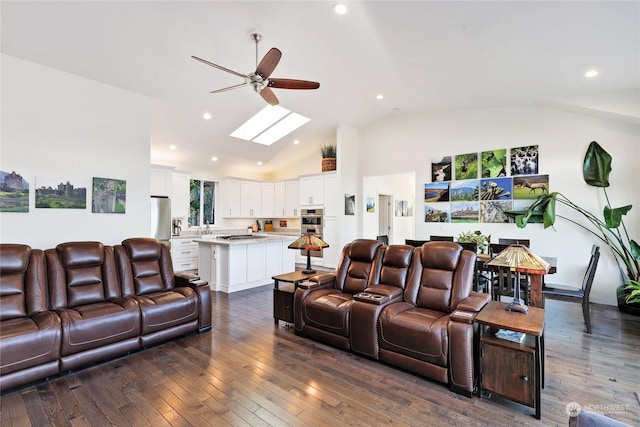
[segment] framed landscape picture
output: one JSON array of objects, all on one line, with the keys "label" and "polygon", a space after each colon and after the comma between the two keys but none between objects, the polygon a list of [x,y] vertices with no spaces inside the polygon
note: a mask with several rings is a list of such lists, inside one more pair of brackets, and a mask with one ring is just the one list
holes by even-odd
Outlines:
[{"label": "framed landscape picture", "polygon": [[66,209],[86,209],[87,200],[86,202],[88,180],[79,178],[41,177],[36,177],[35,204],[35,208]]},{"label": "framed landscape picture", "polygon": [[481,153],[481,178],[494,178],[507,176],[507,149],[496,149],[498,150],[485,151]]},{"label": "framed landscape picture", "polygon": [[455,180],[478,179],[478,153],[468,153],[470,154],[455,155]]},{"label": "framed landscape picture", "polygon": [[452,177],[452,170],[451,165],[452,163],[451,156],[447,156],[442,158],[432,159],[431,165],[432,174],[432,182],[451,181]]},{"label": "framed landscape picture", "polygon": [[11,173],[0,171],[0,212],[15,212],[22,213],[29,212],[29,184],[22,176],[22,175],[13,171]]},{"label": "framed landscape picture", "polygon": [[126,209],[126,180],[93,177],[92,200],[92,213],[125,213]]},{"label": "framed landscape picture", "polygon": [[512,176],[523,175],[534,175],[538,174],[539,166],[539,154],[538,145],[527,146],[510,149],[511,173]]},{"label": "framed landscape picture", "polygon": [[542,194],[549,193],[549,175],[532,175],[530,176],[519,176],[513,177],[513,199],[535,199]]}]

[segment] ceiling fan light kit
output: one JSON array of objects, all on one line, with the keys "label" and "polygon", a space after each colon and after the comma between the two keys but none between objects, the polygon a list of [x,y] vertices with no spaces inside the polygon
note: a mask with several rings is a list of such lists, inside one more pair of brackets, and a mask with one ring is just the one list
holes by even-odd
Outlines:
[{"label": "ceiling fan light kit", "polygon": [[263,35],[258,32],[253,32],[248,35],[249,39],[255,43],[256,55],[256,70],[252,73],[244,74],[231,70],[198,57],[192,55],[192,58],[210,66],[245,79],[245,82],[213,91],[210,93],[219,93],[231,90],[248,85],[252,87],[255,92],[259,93],[266,102],[273,106],[278,105],[279,101],[275,94],[270,88],[283,89],[306,90],[319,88],[320,84],[316,82],[304,80],[276,78],[268,79],[278,64],[282,56],[281,51],[274,47],[270,49],[260,62],[258,62],[258,44],[263,39]]}]

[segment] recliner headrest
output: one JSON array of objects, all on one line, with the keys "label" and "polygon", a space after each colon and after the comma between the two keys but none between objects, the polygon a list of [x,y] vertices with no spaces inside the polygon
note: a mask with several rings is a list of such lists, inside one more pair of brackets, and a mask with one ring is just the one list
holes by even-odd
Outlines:
[{"label": "recliner headrest", "polygon": [[349,256],[351,260],[360,261],[371,262],[374,258],[377,250],[382,244],[380,241],[367,239],[355,239],[351,244],[349,251]]},{"label": "recliner headrest", "polygon": [[132,261],[137,261],[159,259],[161,256],[161,248],[160,244],[156,239],[150,238],[133,238],[122,241],[122,244],[126,249],[129,256]]},{"label": "recliner headrest", "polygon": [[385,253],[383,257],[383,261],[382,263],[384,267],[388,267],[405,268],[409,266],[414,248],[415,247],[404,245],[391,245],[386,247]]},{"label": "recliner headrest", "polygon": [[63,266],[70,268],[91,266],[104,264],[104,245],[99,242],[93,242],[87,241],[85,242],[72,242],[62,243],[56,246],[56,249],[60,257]]},{"label": "recliner headrest", "polygon": [[434,269],[451,271],[455,270],[459,260],[460,255],[463,249],[458,243],[443,241],[434,241],[432,242],[426,242],[421,249],[421,259],[423,267]]},{"label": "recliner headrest", "polygon": [[23,273],[27,270],[29,262],[29,258],[31,251],[31,247],[26,245],[18,244],[2,244],[0,247],[0,274],[10,274]]}]

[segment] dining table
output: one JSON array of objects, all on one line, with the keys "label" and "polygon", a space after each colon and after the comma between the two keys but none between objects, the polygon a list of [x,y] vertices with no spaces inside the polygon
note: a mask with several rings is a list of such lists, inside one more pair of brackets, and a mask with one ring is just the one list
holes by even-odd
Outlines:
[{"label": "dining table", "polygon": [[[557,271],[557,257],[540,256],[550,264],[549,270],[546,273],[535,270],[520,270],[521,274],[527,274],[530,278],[529,301],[529,305],[533,307],[544,308],[544,301],[542,291],[544,275],[549,274],[555,274]],[[492,258],[486,254],[478,254],[476,260],[476,268],[478,271],[491,272],[496,272],[499,267],[488,265]]]}]

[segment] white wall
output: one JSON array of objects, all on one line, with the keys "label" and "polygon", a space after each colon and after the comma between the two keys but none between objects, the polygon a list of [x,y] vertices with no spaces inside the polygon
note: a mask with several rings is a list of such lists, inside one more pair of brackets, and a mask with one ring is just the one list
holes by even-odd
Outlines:
[{"label": "white wall", "polygon": [[[81,240],[96,240],[108,244],[116,244],[129,237],[149,235],[149,185],[150,179],[149,98],[6,55],[2,55],[1,83],[2,121],[0,156],[0,170],[20,173],[30,184],[29,213],[0,213],[0,243],[24,243],[36,248],[46,249],[62,242]],[[127,183],[126,214],[91,214],[91,187],[87,188],[87,209],[35,209],[35,176],[69,178],[85,178],[90,184],[93,177],[124,179]]]},{"label": "white wall", "polygon": [[[423,223],[423,184],[430,181],[430,160],[442,156],[538,144],[540,153],[539,173],[550,175],[550,190],[561,192],[577,203],[593,212],[601,212],[604,202],[600,190],[585,184],[582,178],[582,161],[588,145],[593,140],[598,141],[613,157],[611,183],[608,193],[613,206],[635,205],[625,219],[628,230],[637,241],[640,237],[640,130],[637,126],[591,116],[584,116],[542,107],[499,108],[453,111],[430,114],[411,114],[392,116],[361,130],[361,149],[358,154],[361,177],[373,177],[415,171],[415,239],[428,239],[430,234],[456,236],[462,231],[479,229],[496,241],[498,237],[519,237],[531,239],[533,250],[539,254],[558,257],[558,274],[549,277],[547,281],[580,284],[589,255],[591,244],[599,241],[574,225],[559,219],[554,229],[543,230],[542,225],[534,224],[520,230],[513,224],[443,224]],[[615,305],[615,289],[620,283],[620,277],[612,256],[602,247],[604,253],[597,271],[591,298],[593,302]]]},{"label": "white wall", "polygon": [[[353,240],[362,236],[360,232],[362,228],[362,181],[359,169],[359,154],[362,149],[360,142],[360,131],[350,126],[340,125],[337,130],[336,160],[337,166],[337,188],[331,190],[332,194],[337,194],[338,199],[339,213],[337,220],[339,242],[336,242],[340,248]],[[356,210],[355,215],[344,215],[344,199],[346,194],[355,195],[355,202]]]}]

